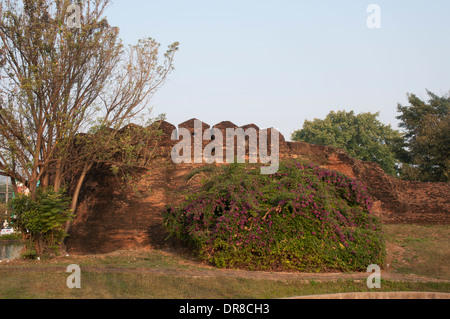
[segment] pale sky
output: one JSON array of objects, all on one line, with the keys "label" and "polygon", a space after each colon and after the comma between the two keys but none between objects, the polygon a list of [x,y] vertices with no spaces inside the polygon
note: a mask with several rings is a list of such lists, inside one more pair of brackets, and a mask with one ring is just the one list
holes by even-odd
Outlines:
[{"label": "pale sky", "polygon": [[[175,70],[153,100],[154,114],[166,113],[168,121],[176,125],[194,117],[212,125],[227,119],[238,125],[253,123],[261,128],[276,127],[289,139],[293,131],[302,127],[304,120],[323,118],[331,111],[380,112],[380,120],[397,128],[397,103],[407,104],[406,93],[410,92],[426,98],[425,88],[441,96],[450,91],[450,0],[391,0],[387,1],[339,0],[296,1],[292,0],[228,0],[224,1],[204,0],[115,0],[106,13],[111,24],[120,27],[123,43],[134,44],[139,38],[151,37],[159,41],[164,49],[172,42],[180,41],[180,50],[175,59]],[[381,29],[367,28],[367,6],[377,4],[381,10]]]},{"label": "pale sky", "polygon": [[[305,119],[324,118],[330,111],[381,112],[379,119],[383,122],[397,128],[397,103],[407,104],[406,93],[414,93],[426,99],[426,88],[439,95],[450,92],[450,0],[391,0],[387,1],[337,0],[302,1],[298,0],[189,0],[115,0],[106,14],[111,24],[120,27],[123,42],[133,44],[141,37],[151,37],[159,41],[164,50],[171,42],[180,41],[180,50],[175,59],[175,70],[165,85],[156,95],[152,103],[155,114],[166,113],[168,121],[176,125],[195,116],[211,125],[227,119],[238,125],[254,123],[262,128],[276,127],[289,139],[293,131],[301,128]],[[366,21],[370,15],[366,8],[371,4],[377,4],[381,10],[381,29],[368,29]]]}]

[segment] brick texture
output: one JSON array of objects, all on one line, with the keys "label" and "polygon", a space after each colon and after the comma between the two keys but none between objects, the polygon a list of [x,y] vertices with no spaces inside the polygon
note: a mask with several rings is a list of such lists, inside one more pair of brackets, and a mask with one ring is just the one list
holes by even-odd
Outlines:
[{"label": "brick texture", "polygon": [[[175,126],[163,120],[160,124],[163,135],[158,147],[157,157],[149,169],[136,176],[138,181],[135,185],[134,190],[124,189],[119,180],[111,174],[109,168],[105,166],[94,168],[85,181],[75,219],[66,243],[69,252],[80,253],[105,253],[117,250],[139,248],[160,248],[168,244],[166,240],[167,234],[162,225],[162,212],[166,205],[173,204],[180,200],[183,192],[193,192],[201,174],[189,179],[189,174],[194,169],[207,164],[173,164],[170,159],[170,151],[177,142],[170,139]],[[330,147],[313,145],[299,142],[287,142],[280,134],[280,153],[282,159],[297,158],[306,160],[326,168],[338,171],[365,184],[374,202],[374,212],[385,223],[450,224],[450,183],[425,183],[400,180],[386,174],[378,164],[356,160],[343,151]],[[233,122],[225,121],[212,126],[221,130],[238,127]],[[194,135],[194,118],[179,125],[187,129]],[[255,124],[240,126],[245,129],[251,127],[260,130]],[[202,132],[211,126],[203,122]],[[210,142],[202,142],[203,148]]]}]

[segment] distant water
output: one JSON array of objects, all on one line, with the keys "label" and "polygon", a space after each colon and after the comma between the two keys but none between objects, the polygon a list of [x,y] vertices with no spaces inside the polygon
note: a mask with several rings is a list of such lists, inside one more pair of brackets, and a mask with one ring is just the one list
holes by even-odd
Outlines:
[{"label": "distant water", "polygon": [[0,260],[13,259],[17,257],[19,257],[21,251],[24,247],[24,245],[20,242],[15,241],[5,242],[1,242],[0,240]]}]

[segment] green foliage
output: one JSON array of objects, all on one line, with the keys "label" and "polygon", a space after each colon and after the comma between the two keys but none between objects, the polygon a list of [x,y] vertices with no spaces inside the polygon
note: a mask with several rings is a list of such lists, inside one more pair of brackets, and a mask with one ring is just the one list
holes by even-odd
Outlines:
[{"label": "green foliage", "polygon": [[15,229],[21,232],[27,240],[27,249],[31,255],[39,255],[49,253],[57,253],[59,246],[66,235],[64,231],[64,224],[73,217],[69,209],[71,203],[70,199],[65,195],[63,191],[55,192],[51,187],[47,189],[38,188],[35,200],[31,196],[21,195],[14,198],[10,203],[10,208],[14,216],[11,221]]},{"label": "green foliage", "polygon": [[[74,209],[85,177],[93,165],[111,160],[130,159],[124,163],[108,163],[116,174],[125,175],[135,162],[133,155],[138,147],[119,134],[118,130],[129,123],[137,123],[141,118],[148,118],[151,113],[150,100],[173,70],[173,60],[179,45],[176,41],[163,52],[158,41],[148,37],[139,40],[137,44],[125,46],[119,37],[119,28],[110,25],[105,14],[112,0],[84,1],[75,1],[80,6],[82,19],[80,28],[70,28],[67,24],[67,11],[70,1],[34,0],[1,1],[0,8],[0,81],[2,97],[0,101],[0,174],[28,185],[32,198],[36,196],[36,189],[39,184],[46,187],[51,180],[56,191],[63,184],[70,183]],[[83,148],[73,149],[81,140],[80,135],[89,131],[96,134],[95,138]]]},{"label": "green foliage", "polygon": [[371,202],[363,185],[336,172],[297,162],[286,162],[281,164],[278,173],[271,175],[263,175],[252,166],[230,165],[218,168],[194,193],[190,193],[179,206],[168,207],[164,215],[164,223],[170,234],[190,244],[202,259],[211,263],[218,267],[275,270],[323,271],[334,270],[353,271],[365,270],[371,264],[383,265],[385,256],[384,240],[380,222],[371,212]]},{"label": "green foliage", "polygon": [[3,223],[6,219],[7,221],[7,215],[5,215],[6,209],[7,211],[7,207],[6,203],[0,202],[0,223],[1,223],[0,225],[3,225]]},{"label": "green foliage", "polygon": [[401,113],[397,118],[401,121],[400,125],[405,131],[405,146],[402,159],[405,164],[402,167],[401,175],[404,179],[423,181],[437,181],[448,182],[450,177],[450,95],[446,96],[440,97],[431,92],[427,91],[429,98],[428,102],[423,101],[413,94],[408,94],[409,106],[398,105],[398,112]]},{"label": "green foliage", "polygon": [[189,180],[196,175],[200,173],[209,173],[215,171],[215,167],[210,165],[206,166],[204,166],[197,168],[192,171],[187,175],[186,179]]},{"label": "green foliage", "polygon": [[355,115],[353,111],[348,112],[342,111],[335,112],[331,111],[324,120],[316,119],[313,121],[305,121],[302,129],[294,132],[292,135],[292,140],[297,141],[301,141],[312,144],[331,146],[345,150],[351,156],[360,160],[377,162],[388,174],[395,175],[396,171],[396,164],[398,161],[396,157],[396,150],[402,142],[402,137],[399,132],[384,124],[377,120],[379,113],[363,113]]},{"label": "green foliage", "polygon": [[0,242],[3,241],[12,241],[21,240],[22,238],[22,234],[18,233],[13,233],[15,234],[9,234],[0,236]]}]

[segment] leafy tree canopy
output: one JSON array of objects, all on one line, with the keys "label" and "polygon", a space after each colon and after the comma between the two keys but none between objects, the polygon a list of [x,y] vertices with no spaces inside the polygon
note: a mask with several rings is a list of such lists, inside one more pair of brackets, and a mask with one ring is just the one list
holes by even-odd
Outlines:
[{"label": "leafy tree canopy", "polygon": [[425,181],[441,181],[445,182],[449,181],[450,171],[450,95],[440,97],[428,90],[429,101],[424,101],[413,94],[408,94],[409,106],[398,105],[398,112],[401,114],[396,118],[400,120],[400,127],[405,130],[405,144],[406,148],[402,160],[405,164],[402,168],[402,177],[407,179]]},{"label": "leafy tree canopy", "polygon": [[336,112],[332,111],[327,115],[325,119],[316,119],[312,121],[305,121],[302,129],[295,131],[292,135],[292,140],[306,142],[311,144],[331,146],[345,150],[351,156],[360,160],[377,162],[389,174],[395,175],[396,170],[397,157],[396,151],[402,142],[402,136],[399,131],[392,129],[390,125],[385,125],[378,120],[379,113],[366,113],[356,114],[352,111],[348,112],[344,111],[340,111]]}]

